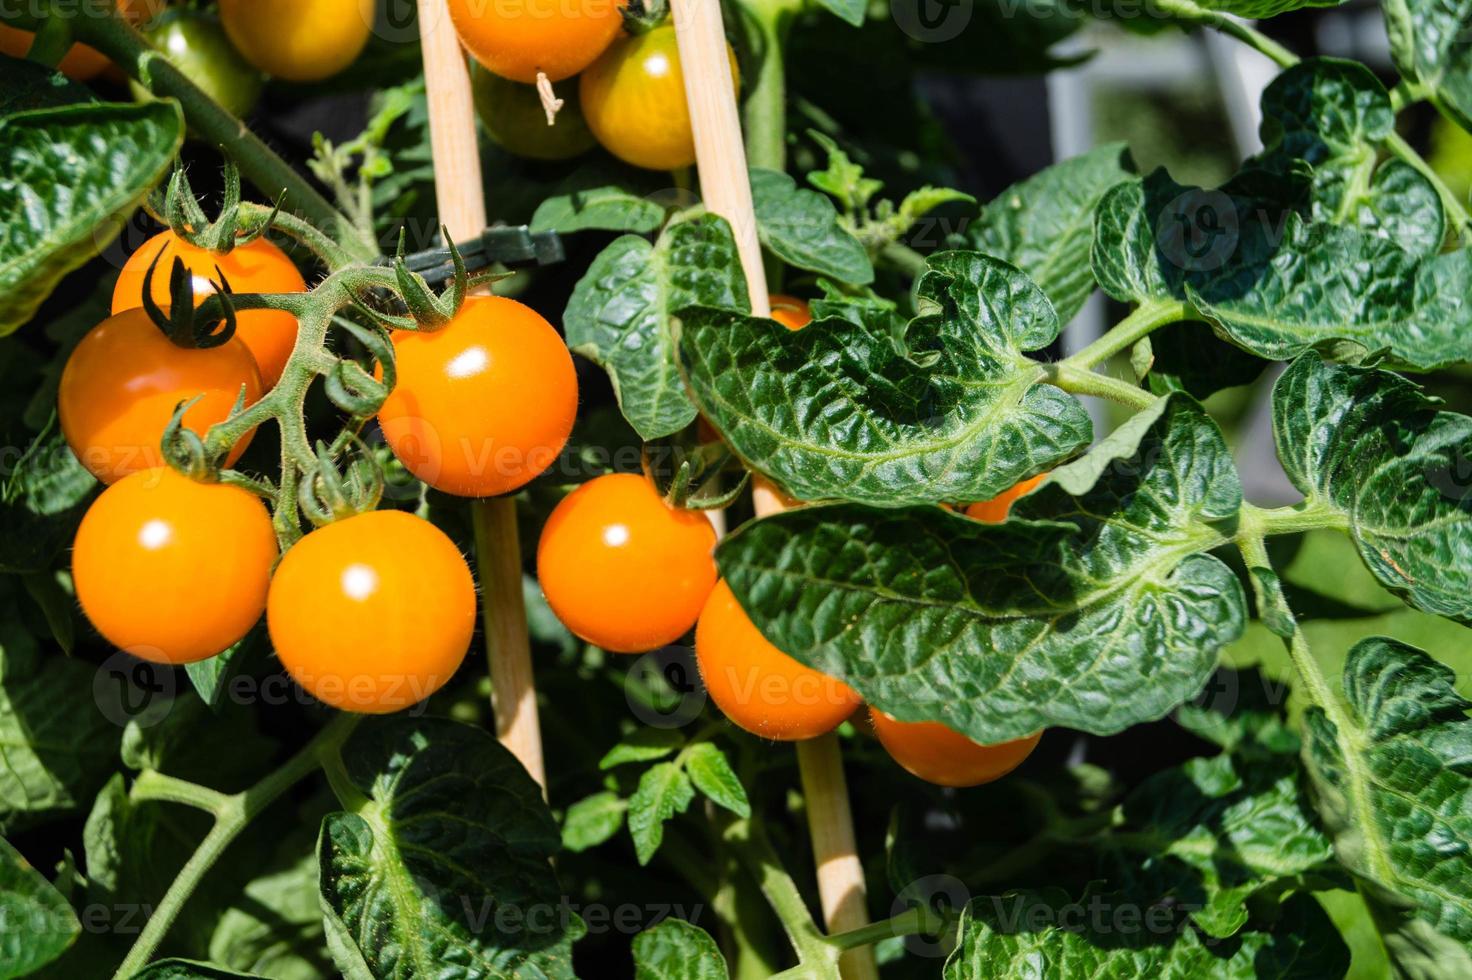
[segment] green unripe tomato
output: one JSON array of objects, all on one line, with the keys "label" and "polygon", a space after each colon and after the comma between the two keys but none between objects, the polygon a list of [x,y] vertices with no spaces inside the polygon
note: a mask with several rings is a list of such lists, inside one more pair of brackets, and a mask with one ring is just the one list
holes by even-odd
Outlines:
[{"label": "green unripe tomato", "polygon": [[[220,105],[235,116],[243,117],[253,110],[261,95],[264,79],[260,72],[248,63],[232,45],[216,17],[191,10],[176,8],[156,17],[143,28],[142,32],[152,45],[167,56],[173,65]],[[152,96],[136,83],[132,87],[135,97],[142,101]]]},{"label": "green unripe tomato", "polygon": [[471,68],[477,114],[494,142],[512,154],[537,160],[558,161],[578,156],[593,148],[596,142],[581,112],[576,84],[564,83],[556,88],[557,96],[565,100],[554,125],[549,126],[535,86],[507,80],[472,62]]}]

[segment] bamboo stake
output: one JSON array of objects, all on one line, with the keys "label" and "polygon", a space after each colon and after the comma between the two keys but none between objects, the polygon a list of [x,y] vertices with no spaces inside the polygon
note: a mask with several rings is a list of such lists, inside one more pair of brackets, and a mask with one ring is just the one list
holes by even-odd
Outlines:
[{"label": "bamboo stake", "polygon": [[[770,306],[738,111],[728,58],[719,0],[672,0],[671,4],[692,125],[702,195],[709,211],[725,218],[732,227],[748,285],[754,315],[770,316]],[[831,734],[797,745],[825,924],[830,934],[851,930],[869,924],[863,870],[856,851],[852,817],[837,737]],[[845,951],[840,965],[844,980],[877,980],[878,974],[871,946]],[[759,496],[756,500],[758,517],[782,508],[775,498]]]},{"label": "bamboo stake", "polygon": [[[519,538],[514,497],[472,501],[478,568],[482,587],[484,626],[497,737],[511,751],[545,791],[546,781],[523,596]],[[450,18],[447,0],[417,0],[439,215],[453,240],[468,241],[485,230],[487,219],[470,79],[462,50]]]}]

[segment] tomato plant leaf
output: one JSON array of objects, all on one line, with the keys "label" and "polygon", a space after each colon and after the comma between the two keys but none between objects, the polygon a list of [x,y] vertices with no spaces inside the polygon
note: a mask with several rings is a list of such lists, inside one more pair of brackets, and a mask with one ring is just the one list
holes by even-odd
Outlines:
[{"label": "tomato plant leaf", "polygon": [[0,931],[0,978],[23,977],[60,957],[76,939],[81,930],[81,924],[69,903],[9,842],[0,837],[0,920],[6,927]]},{"label": "tomato plant leaf", "polygon": [[1415,608],[1472,624],[1472,418],[1441,410],[1411,382],[1389,371],[1325,363],[1312,353],[1296,360],[1279,379],[1273,392],[1273,418],[1278,454],[1290,479],[1313,503],[1341,513],[1363,559],[1381,585]]},{"label": "tomato plant leaf", "polygon": [[686,737],[679,730],[644,726],[624,738],[606,753],[599,762],[599,769],[605,771],[624,764],[657,760],[667,756],[684,743]]},{"label": "tomato plant leaf", "polygon": [[973,248],[1016,265],[1044,290],[1064,323],[1077,313],[1096,285],[1088,262],[1094,234],[1094,210],[1107,191],[1134,175],[1134,166],[1124,143],[1111,143],[1052,165],[1003,191],[984,208],[980,220],[972,224],[967,233]]},{"label": "tomato plant leaf", "polygon": [[819,0],[820,4],[841,19],[853,26],[857,27],[863,25],[867,6],[866,0]]},{"label": "tomato plant leaf", "polygon": [[1039,963],[1046,963],[1051,975],[1107,977],[1212,977],[1224,980],[1304,980],[1343,975],[1349,966],[1349,953],[1328,917],[1312,896],[1298,895],[1282,905],[1282,916],[1271,931],[1247,931],[1229,943],[1211,942],[1177,919],[1178,914],[1166,905],[1141,903],[1129,895],[1096,893],[1074,901],[1058,888],[973,899],[962,912],[957,946],[944,967],[944,980],[978,980],[1029,975]]},{"label": "tomato plant leaf", "polygon": [[1154,394],[1161,395],[1174,391],[1184,391],[1199,399],[1204,399],[1222,389],[1250,384],[1263,374],[1269,363],[1217,338],[1209,325],[1193,320],[1169,325],[1149,337],[1153,357],[1147,381]]},{"label": "tomato plant leaf", "polygon": [[788,264],[851,285],[867,285],[875,279],[872,264],[862,244],[840,224],[837,211],[829,198],[815,191],[799,187],[794,179],[785,173],[752,167],[751,184],[759,236],[764,247]]},{"label": "tomato plant leaf", "polygon": [[1372,637],[1355,644],[1343,668],[1344,706],[1331,713],[1316,705],[1307,711],[1305,755],[1316,803],[1335,840],[1338,859],[1361,878],[1392,958],[1407,976],[1452,976],[1472,971],[1472,787],[1465,762],[1472,754],[1472,723],[1466,716],[1472,704],[1455,692],[1455,674],[1419,650],[1384,637]]},{"label": "tomato plant leaf", "polygon": [[208,949],[211,960],[231,968],[289,980],[308,980],[331,977],[335,971],[326,949],[318,889],[318,867],[315,855],[308,849],[289,865],[262,875],[249,882],[237,902],[225,910],[211,936]]},{"label": "tomato plant leaf", "polygon": [[210,963],[206,963],[176,958],[171,958],[153,963],[139,973],[133,975],[132,980],[265,980],[262,975],[251,973],[242,973]]},{"label": "tomato plant leaf", "polygon": [[688,425],[697,415],[678,373],[670,324],[672,313],[686,306],[696,305],[735,310],[749,309],[746,284],[728,225],[721,218],[707,216],[674,223],[652,244],[638,236],[624,236],[614,241],[596,258],[573,292],[563,319],[569,347],[607,369],[625,418],[646,441],[666,436]]},{"label": "tomato plant leaf", "polygon": [[165,101],[137,105],[80,104],[16,113],[0,117],[0,267],[0,292],[8,298],[0,317],[0,337],[27,322],[64,275],[88,261],[120,231],[123,221],[167,172],[184,139],[184,120],[176,103]]},{"label": "tomato plant leaf", "polygon": [[846,499],[881,506],[990,499],[1020,481],[1076,454],[1092,440],[1092,425],[1082,405],[1072,396],[1041,382],[1044,368],[1022,353],[1047,346],[1058,334],[1058,317],[1040,289],[1011,265],[973,252],[948,252],[933,256],[918,288],[920,315],[896,335],[892,315],[870,306],[849,307],[854,321],[828,319],[795,332],[768,321],[718,310],[696,309],[681,311],[680,354],[689,385],[699,405],[739,456],[801,500]]},{"label": "tomato plant leaf", "polygon": [[1462,2],[1438,3],[1429,0],[1388,0],[1383,5],[1392,57],[1397,69],[1406,80],[1425,88],[1436,105],[1466,129],[1472,130],[1472,52],[1466,44],[1467,33],[1472,27],[1472,9]]},{"label": "tomato plant leaf", "polygon": [[80,463],[67,445],[58,426],[51,424],[36,437],[5,478],[0,490],[0,522],[7,531],[0,539],[0,572],[19,573],[37,573],[49,571],[57,555],[71,544],[87,503],[100,484]]},{"label": "tomato plant leaf", "polygon": [[549,861],[559,847],[559,832],[536,784],[511,754],[483,729],[443,719],[397,717],[364,723],[343,749],[346,777],[366,798],[356,812],[335,812],[324,819],[318,846],[321,896],[329,950],[347,977],[436,977],[448,961],[493,976],[572,977],[570,946],[575,932],[561,914],[559,886]]},{"label": "tomato plant leaf", "polygon": [[685,755],[685,768],[695,787],[712,801],[743,818],[751,816],[751,808],[745,790],[722,750],[711,742],[701,742],[689,748]]},{"label": "tomato plant leaf", "polygon": [[663,762],[651,767],[641,777],[638,787],[628,802],[627,820],[640,865],[647,864],[662,843],[665,822],[677,814],[685,812],[695,795],[691,780],[683,769],[670,762]]},{"label": "tomato plant leaf", "polygon": [[1198,403],[1176,394],[1141,414],[1082,459],[1062,469],[1016,505],[1006,525],[985,525],[931,506],[894,511],[851,505],[801,508],[749,524],[724,540],[716,557],[735,595],[774,644],[801,662],[846,681],[871,704],[901,719],[940,721],[984,745],[1014,739],[1054,726],[1106,735],[1160,716],[1197,693],[1216,666],[1218,651],[1243,630],[1245,600],[1238,580],[1224,564],[1203,552],[1219,545],[1241,506],[1241,485],[1221,433]]},{"label": "tomato plant leaf", "polygon": [[601,186],[574,190],[548,197],[539,204],[529,224],[533,232],[554,231],[565,234],[589,230],[599,230],[644,233],[656,232],[665,221],[666,213],[664,206],[646,196],[637,195],[619,186]]},{"label": "tomato plant leaf", "polygon": [[635,963],[635,980],[727,980],[729,975],[725,961],[712,937],[704,930],[684,920],[670,918],[636,936],[633,941],[633,952]]},{"label": "tomato plant leaf", "polygon": [[1333,867],[1333,850],[1299,787],[1297,763],[1291,756],[1239,758],[1224,754],[1213,758],[1197,758],[1148,778],[1122,804],[1127,831],[1112,838],[1114,880],[1155,875],[1167,882],[1179,881],[1178,892],[1192,906],[1191,917],[1210,937],[1225,938],[1238,932],[1248,921],[1247,901],[1259,892],[1293,886],[1303,875]]},{"label": "tomato plant leaf", "polygon": [[616,793],[608,791],[591,795],[571,805],[565,814],[561,836],[563,849],[574,852],[581,852],[603,843],[612,837],[623,825],[628,803]]}]

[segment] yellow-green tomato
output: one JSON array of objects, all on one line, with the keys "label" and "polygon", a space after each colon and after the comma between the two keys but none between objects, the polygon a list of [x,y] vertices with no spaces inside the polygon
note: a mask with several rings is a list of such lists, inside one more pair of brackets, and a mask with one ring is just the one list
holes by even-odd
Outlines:
[{"label": "yellow-green tomato", "polygon": [[576,87],[570,84],[560,87],[557,94],[565,101],[552,126],[548,124],[536,87],[506,79],[473,62],[471,68],[477,114],[491,138],[510,153],[527,158],[551,161],[570,159],[591,150],[596,142],[582,114]]}]

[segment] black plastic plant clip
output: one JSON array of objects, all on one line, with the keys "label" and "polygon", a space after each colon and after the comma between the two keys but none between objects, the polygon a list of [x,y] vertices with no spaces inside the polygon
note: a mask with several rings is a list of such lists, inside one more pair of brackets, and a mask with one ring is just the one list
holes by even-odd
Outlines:
[{"label": "black plastic plant clip", "polygon": [[[463,243],[456,243],[466,267],[473,274],[499,264],[507,265],[530,263],[542,266],[564,261],[565,253],[560,237],[556,232],[533,232],[525,225],[490,227],[475,238]],[[418,273],[433,287],[443,286],[455,277],[456,270],[451,250],[446,247],[437,247],[403,256],[408,271]],[[380,264],[392,264],[393,259],[383,258]]]}]

